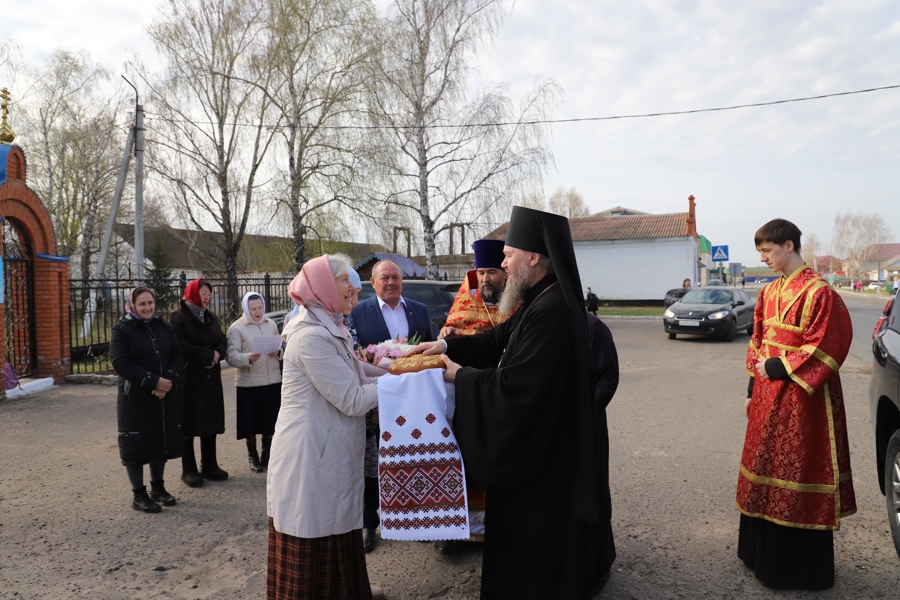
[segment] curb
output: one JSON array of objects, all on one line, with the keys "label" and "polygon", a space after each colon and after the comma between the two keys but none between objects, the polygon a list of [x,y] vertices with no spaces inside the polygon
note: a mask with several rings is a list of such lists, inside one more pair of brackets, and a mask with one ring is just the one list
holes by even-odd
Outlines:
[{"label": "curb", "polygon": [[77,384],[98,384],[110,386],[117,385],[118,375],[98,374],[70,374],[65,377],[65,381],[68,383]]}]

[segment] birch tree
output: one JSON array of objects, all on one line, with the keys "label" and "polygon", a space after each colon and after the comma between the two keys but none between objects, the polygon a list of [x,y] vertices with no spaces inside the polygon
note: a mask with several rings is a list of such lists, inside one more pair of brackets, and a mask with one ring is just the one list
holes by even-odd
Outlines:
[{"label": "birch tree", "polygon": [[836,214],[834,228],[834,246],[844,259],[849,275],[857,280],[862,280],[864,272],[868,269],[867,265],[877,258],[879,245],[884,243],[890,236],[890,231],[882,216],[876,213],[868,214],[849,212]]},{"label": "birch tree", "polygon": [[282,125],[279,130],[281,141],[276,157],[285,170],[286,190],[280,201],[290,212],[293,241],[293,267],[299,271],[308,258],[307,240],[320,224],[341,207],[355,208],[355,175],[361,168],[363,133],[352,125],[358,124],[371,71],[369,63],[375,47],[375,39],[371,32],[377,24],[372,3],[358,0],[270,0],[268,18],[269,60],[281,84],[277,90],[268,90]]},{"label": "birch tree", "polygon": [[539,84],[515,108],[504,85],[492,85],[476,95],[469,94],[470,61],[500,30],[504,16],[501,0],[396,0],[383,27],[384,36],[371,98],[373,122],[382,128],[385,152],[379,156],[379,169],[388,175],[385,187],[372,194],[372,200],[383,201],[392,222],[417,220],[430,278],[437,278],[436,238],[452,226],[474,227],[482,222],[501,222],[507,218],[512,199],[539,185],[552,157],[545,143],[545,128],[532,122],[544,120],[559,91],[553,83]]},{"label": "birch tree", "polygon": [[29,156],[33,159],[29,182],[47,206],[57,239],[58,251],[63,256],[80,255],[81,277],[90,277],[92,259],[99,248],[98,225],[107,215],[113,192],[115,175],[125,136],[120,121],[125,119],[125,103],[118,93],[110,96],[104,88],[110,77],[109,72],[92,60],[88,54],[57,50],[51,54],[44,65],[27,69],[30,86],[20,105],[24,122],[20,137],[23,144],[37,150]]},{"label": "birch tree", "polygon": [[240,312],[237,282],[237,260],[252,211],[263,161],[272,143],[277,121],[269,122],[271,97],[260,90],[273,89],[272,70],[265,54],[265,4],[260,0],[169,0],[169,10],[147,28],[151,38],[167,65],[164,77],[156,82],[144,73],[143,78],[152,91],[148,113],[148,164],[178,204],[179,212],[191,226],[200,231],[217,230],[222,232],[211,260],[220,265],[226,279],[226,320]]}]

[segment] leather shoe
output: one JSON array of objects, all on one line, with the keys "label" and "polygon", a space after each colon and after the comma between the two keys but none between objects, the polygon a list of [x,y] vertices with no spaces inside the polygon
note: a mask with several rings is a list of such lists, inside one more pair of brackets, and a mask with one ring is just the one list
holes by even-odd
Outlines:
[{"label": "leather shoe", "polygon": [[203,484],[203,479],[198,472],[194,471],[195,472],[184,472],[181,478],[184,484],[190,487],[201,487]]},{"label": "leather shoe", "polygon": [[149,497],[155,502],[167,506],[173,506],[177,504],[176,500],[164,487],[164,481],[155,482],[151,481],[151,489],[149,492]]},{"label": "leather shoe", "polygon": [[377,541],[374,528],[364,527],[362,530],[363,545],[366,553],[370,552],[376,547]]},{"label": "leather shoe", "polygon": [[438,540],[434,542],[434,547],[440,554],[445,555],[449,555],[451,551],[453,544],[452,540]]},{"label": "leather shoe", "polygon": [[384,600],[385,597],[382,589],[374,585],[370,585],[371,594],[373,600]]},{"label": "leather shoe", "polygon": [[145,485],[133,491],[134,496],[133,498],[132,507],[136,510],[148,513],[156,513],[161,511],[161,507],[151,500],[146,491]]}]

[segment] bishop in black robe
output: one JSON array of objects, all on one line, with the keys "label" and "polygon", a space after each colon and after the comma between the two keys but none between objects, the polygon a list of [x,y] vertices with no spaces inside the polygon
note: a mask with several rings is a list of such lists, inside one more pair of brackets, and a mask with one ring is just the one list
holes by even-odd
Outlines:
[{"label": "bishop in black robe", "polygon": [[510,273],[503,299],[523,302],[512,317],[488,332],[468,338],[453,338],[413,349],[430,353],[447,351],[445,379],[456,382],[455,432],[461,449],[469,485],[486,488],[486,529],[481,596],[483,600],[513,598],[549,598],[586,599],[602,587],[615,556],[610,520],[611,509],[608,482],[608,445],[605,410],[618,382],[617,359],[609,330],[596,319],[589,323],[580,294],[581,286],[568,223],[564,217],[514,206],[505,240],[503,267]]}]

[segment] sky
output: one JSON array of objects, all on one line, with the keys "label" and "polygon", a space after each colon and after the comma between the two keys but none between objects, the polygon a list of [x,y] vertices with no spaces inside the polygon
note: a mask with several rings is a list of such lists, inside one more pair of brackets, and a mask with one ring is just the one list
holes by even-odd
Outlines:
[{"label": "sky", "polygon": [[[734,106],[900,85],[900,3],[895,0],[756,0],[744,3],[721,0],[519,0],[508,7],[505,26],[476,59],[473,90],[488,82],[505,82],[514,101],[523,97],[539,79],[552,79],[562,88],[562,100],[551,116],[555,119],[589,119]],[[900,88],[807,101],[695,114],[560,123],[552,125],[555,165],[544,186],[548,195],[559,186],[577,188],[592,212],[620,206],[656,214],[686,212],[689,194],[696,198],[698,230],[715,245],[729,245],[731,261],[758,267],[752,236],[758,227],[777,216],[794,221],[805,234],[816,234],[828,252],[836,215],[849,211],[882,215],[896,243],[900,237]],[[161,3],[155,0],[138,3],[109,0],[32,0],[18,4],[0,23],[0,38],[15,38],[31,61],[58,48],[88,51],[94,60],[119,73],[130,50],[153,62],[153,50],[144,31]]]}]

